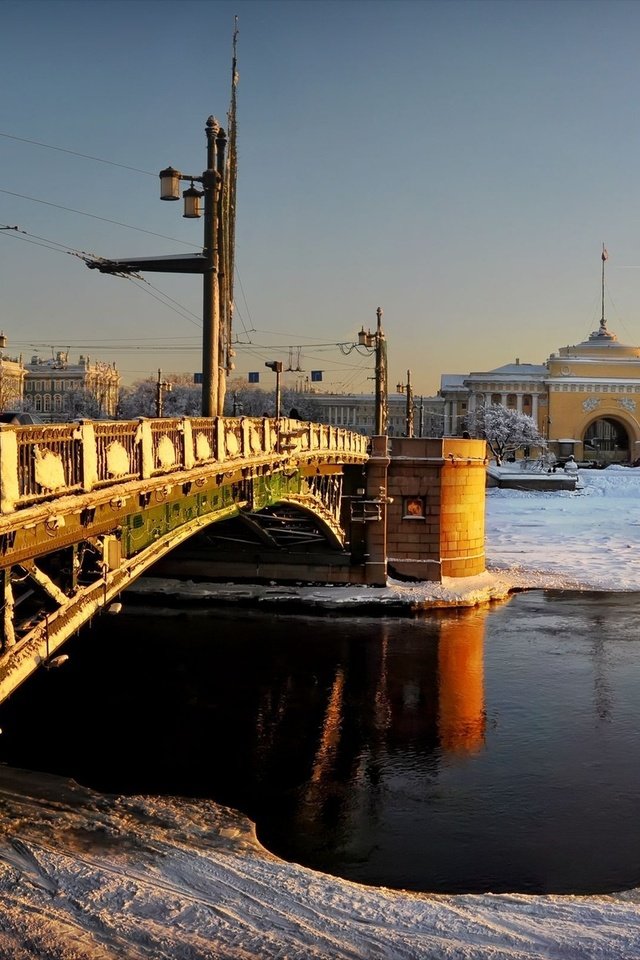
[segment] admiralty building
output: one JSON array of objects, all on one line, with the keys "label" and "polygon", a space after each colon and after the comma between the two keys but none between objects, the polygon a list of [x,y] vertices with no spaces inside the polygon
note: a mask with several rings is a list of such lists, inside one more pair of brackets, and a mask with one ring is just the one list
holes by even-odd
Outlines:
[{"label": "admiralty building", "polygon": [[615,334],[609,331],[603,315],[599,328],[582,343],[561,348],[540,365],[515,362],[487,372],[473,372],[467,375],[442,375],[440,394],[444,401],[444,435],[459,436],[473,420],[473,415],[481,405],[500,404],[531,416],[548,442],[550,451],[561,459],[573,454],[578,461],[634,463],[640,456],[640,347],[621,344]]}]

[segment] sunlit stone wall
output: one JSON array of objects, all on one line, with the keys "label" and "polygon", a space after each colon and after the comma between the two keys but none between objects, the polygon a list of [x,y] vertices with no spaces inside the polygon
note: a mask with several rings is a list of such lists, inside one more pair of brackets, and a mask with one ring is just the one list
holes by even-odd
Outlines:
[{"label": "sunlit stone wall", "polygon": [[484,571],[486,445],[484,440],[403,438],[391,438],[387,483],[386,537],[389,573],[421,580],[440,581],[443,576],[468,577]]}]

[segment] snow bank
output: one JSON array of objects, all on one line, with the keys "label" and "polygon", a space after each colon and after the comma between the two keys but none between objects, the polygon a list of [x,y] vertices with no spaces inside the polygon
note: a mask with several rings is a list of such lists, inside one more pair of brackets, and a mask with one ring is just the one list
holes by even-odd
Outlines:
[{"label": "snow bank", "polygon": [[252,825],[236,812],[202,801],[167,798],[102,796],[66,780],[3,768],[0,778],[0,799],[3,809],[0,842],[0,956],[16,960],[108,960],[136,958],[183,960],[348,958],[352,960],[441,960],[488,958],[495,960],[597,958],[617,960],[640,956],[640,907],[636,893],[594,897],[501,895],[429,896],[372,888],[338,880],[275,858],[258,845]]}]

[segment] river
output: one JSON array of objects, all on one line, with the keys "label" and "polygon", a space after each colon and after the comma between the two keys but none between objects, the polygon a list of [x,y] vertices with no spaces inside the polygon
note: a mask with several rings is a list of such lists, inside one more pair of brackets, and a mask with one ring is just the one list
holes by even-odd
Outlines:
[{"label": "river", "polygon": [[120,616],[103,615],[66,646],[70,660],[57,670],[40,671],[0,709],[0,759],[7,765],[60,774],[100,791],[206,797],[240,810],[256,822],[260,840],[278,855],[357,882],[420,891],[603,892],[640,884],[640,769],[637,734],[640,723],[640,643],[637,624],[638,595],[533,591],[516,595],[507,603],[472,610],[432,612],[414,619],[283,615],[235,609],[157,608],[126,603]]}]

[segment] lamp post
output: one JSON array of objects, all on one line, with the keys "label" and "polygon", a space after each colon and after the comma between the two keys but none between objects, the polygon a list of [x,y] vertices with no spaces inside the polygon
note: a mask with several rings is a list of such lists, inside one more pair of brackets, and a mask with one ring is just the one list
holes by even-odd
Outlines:
[{"label": "lamp post", "polygon": [[283,363],[280,361],[267,361],[264,365],[275,372],[276,376],[275,412],[275,418],[279,420],[281,413],[281,375],[283,368]]},{"label": "lamp post", "polygon": [[[219,295],[220,195],[225,161],[226,133],[215,118],[211,115],[206,122],[207,152],[207,169],[200,175],[186,175],[170,166],[160,172],[161,200],[172,201],[180,199],[180,181],[189,181],[191,186],[183,191],[184,208],[183,217],[191,219],[201,217],[201,200],[204,201],[203,286],[203,323],[202,368],[203,379],[202,416],[211,417],[222,413],[220,402],[220,300]],[[202,185],[201,191],[194,187],[195,182]]]},{"label": "lamp post", "polygon": [[387,391],[387,356],[386,341],[381,323],[383,310],[379,306],[376,312],[377,318],[376,332],[366,331],[363,326],[358,335],[358,345],[375,350],[376,363],[375,368],[375,435],[382,435],[387,433],[388,414]]}]

